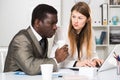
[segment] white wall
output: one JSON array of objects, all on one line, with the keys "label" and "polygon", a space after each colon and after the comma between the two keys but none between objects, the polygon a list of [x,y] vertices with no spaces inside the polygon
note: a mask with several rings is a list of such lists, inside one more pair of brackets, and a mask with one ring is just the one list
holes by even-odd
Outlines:
[{"label": "white wall", "polygon": [[[68,27],[70,16],[70,11],[73,5],[74,5],[76,0],[0,0],[0,46],[8,46],[8,45],[10,41],[13,37],[20,29],[27,28],[31,23],[31,14],[33,9],[37,4],[42,3],[47,3],[54,6],[58,11],[58,26],[67,27]],[[89,0],[91,1],[90,5],[92,13],[93,25],[94,23],[94,21],[101,21],[101,14],[100,9],[102,9],[98,6],[108,0]]]},{"label": "white wall", "polygon": [[0,0],[0,46],[8,46],[10,42],[13,37],[20,29],[27,28],[31,23],[31,17],[32,11],[34,7],[41,3],[44,3],[49,4],[53,6],[59,11],[58,13],[58,17],[59,21],[58,22],[58,26],[62,25],[61,24],[61,0]]},{"label": "white wall", "polygon": [[68,27],[68,25],[70,17],[70,11],[72,7],[75,3],[74,4],[74,0],[68,0],[70,1],[66,0],[62,0],[62,2],[61,6],[62,4],[61,8],[63,8],[61,10],[62,14],[61,12],[62,18],[61,22],[62,26],[63,27]]},{"label": "white wall", "polygon": [[[20,30],[24,28],[27,28],[31,23],[31,16],[33,8],[40,3],[44,3],[49,4],[55,7],[58,11],[58,26],[64,27],[68,27],[69,24],[70,14],[72,6],[76,3],[74,2],[78,0],[0,0],[0,46],[8,46],[11,40],[16,33]],[[92,23],[93,25],[97,25],[101,24],[101,10],[100,5],[103,3],[107,2],[107,0],[90,0],[90,4],[89,5],[91,9],[92,19]],[[50,39],[49,38],[50,43],[49,50],[51,50],[52,40],[54,38]],[[51,51],[47,52],[50,53],[50,52]],[[97,51],[100,52],[102,51]],[[95,22],[96,20],[96,24]]]}]

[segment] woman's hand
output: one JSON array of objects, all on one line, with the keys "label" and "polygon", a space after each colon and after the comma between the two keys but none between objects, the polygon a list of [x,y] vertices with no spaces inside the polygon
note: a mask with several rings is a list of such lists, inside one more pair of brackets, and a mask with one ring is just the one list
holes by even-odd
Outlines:
[{"label": "woman's hand", "polygon": [[95,65],[96,67],[100,67],[103,63],[104,61],[101,59],[93,59],[92,61]]},{"label": "woman's hand", "polygon": [[76,66],[77,67],[95,67],[97,65],[95,63],[90,60],[85,60],[81,61],[77,61]]}]

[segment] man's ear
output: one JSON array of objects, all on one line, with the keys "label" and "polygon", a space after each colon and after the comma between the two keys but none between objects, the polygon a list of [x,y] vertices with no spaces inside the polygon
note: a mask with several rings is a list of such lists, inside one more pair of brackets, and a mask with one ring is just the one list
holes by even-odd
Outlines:
[{"label": "man's ear", "polygon": [[36,19],[35,22],[35,26],[38,27],[39,27],[39,26],[41,22],[40,20]]}]

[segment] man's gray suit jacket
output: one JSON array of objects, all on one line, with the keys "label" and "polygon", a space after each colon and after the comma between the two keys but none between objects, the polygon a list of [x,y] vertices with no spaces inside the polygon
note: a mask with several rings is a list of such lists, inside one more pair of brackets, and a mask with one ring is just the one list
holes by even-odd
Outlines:
[{"label": "man's gray suit jacket", "polygon": [[33,33],[30,27],[29,26],[26,30],[22,30],[15,35],[11,42],[9,46],[8,52],[5,63],[4,72],[15,71],[19,70],[23,71],[27,74],[33,75],[41,73],[41,70],[40,65],[43,64],[54,64],[54,68],[53,68],[55,72],[57,69],[57,65],[53,58],[47,58],[47,56],[45,52],[44,54],[41,46],[40,46],[38,41],[34,34]]}]

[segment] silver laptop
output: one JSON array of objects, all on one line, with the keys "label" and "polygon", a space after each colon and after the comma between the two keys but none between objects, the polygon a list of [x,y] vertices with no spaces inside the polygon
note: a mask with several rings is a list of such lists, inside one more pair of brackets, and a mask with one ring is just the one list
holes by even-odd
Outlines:
[{"label": "silver laptop", "polygon": [[106,59],[102,65],[98,70],[98,72],[104,71],[107,70],[114,68],[116,68],[117,63],[115,58],[112,56],[114,56],[114,52],[119,55],[120,55],[120,45],[116,45],[110,53],[108,57]]}]

